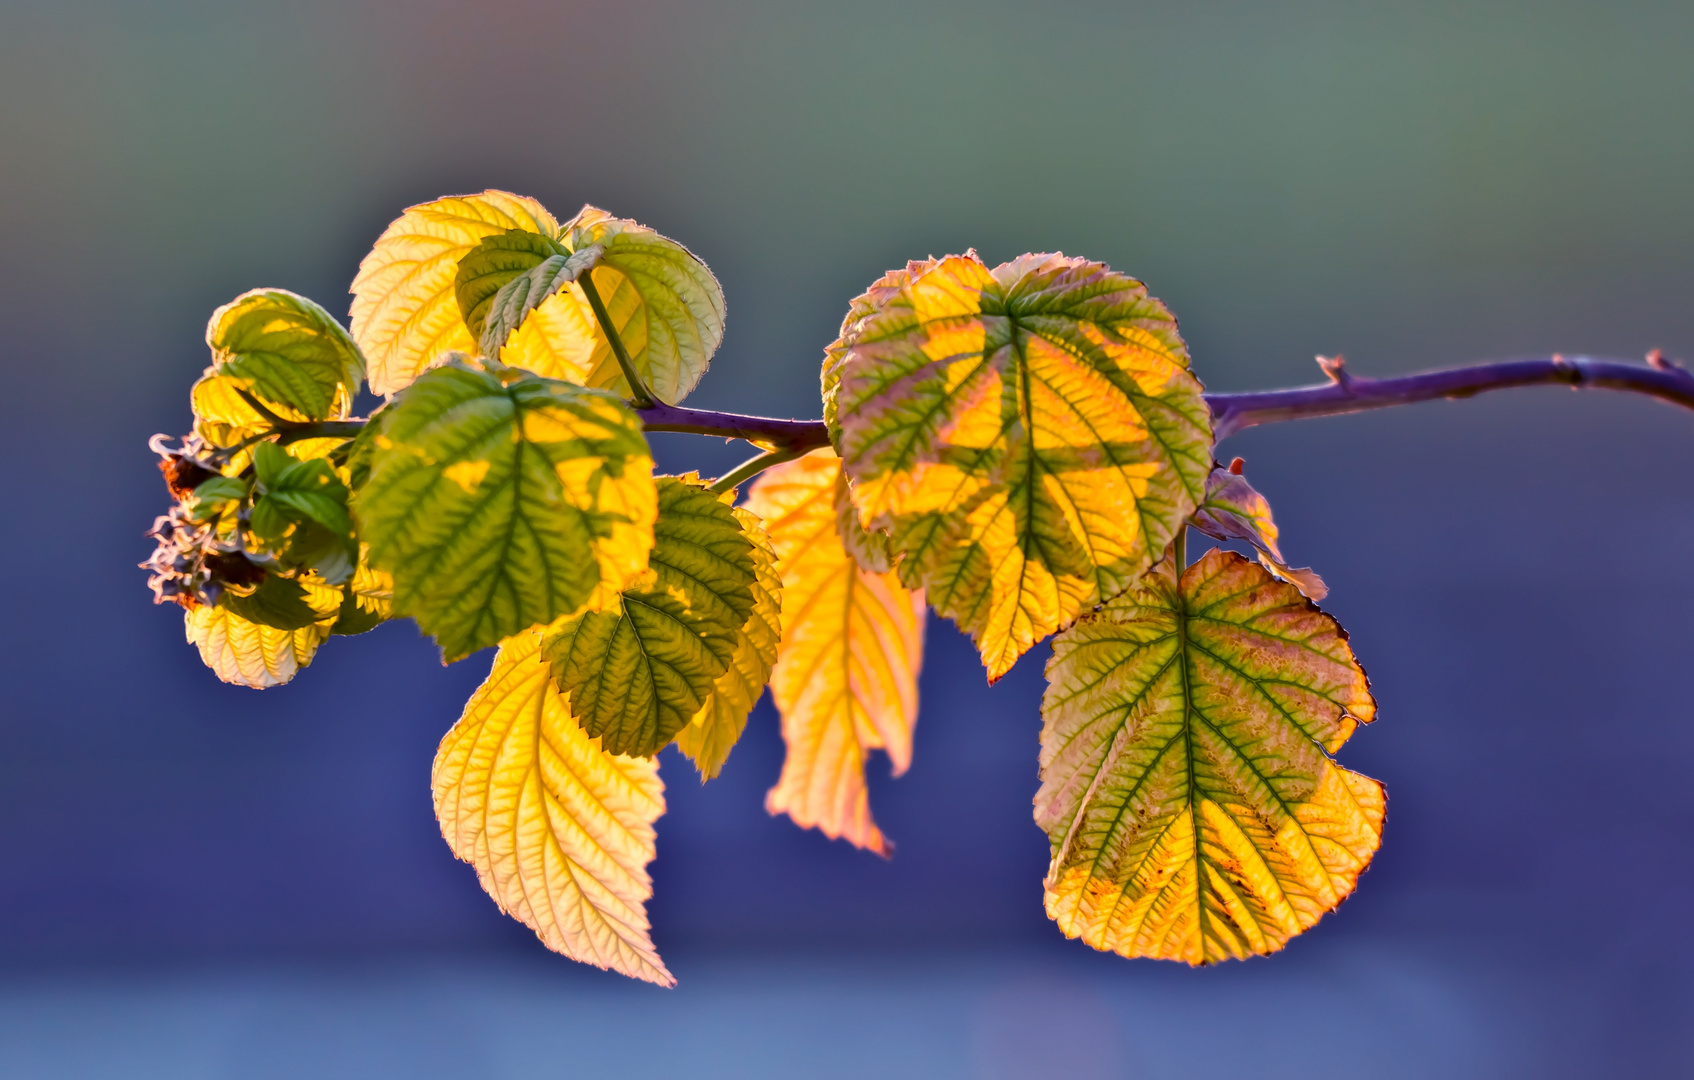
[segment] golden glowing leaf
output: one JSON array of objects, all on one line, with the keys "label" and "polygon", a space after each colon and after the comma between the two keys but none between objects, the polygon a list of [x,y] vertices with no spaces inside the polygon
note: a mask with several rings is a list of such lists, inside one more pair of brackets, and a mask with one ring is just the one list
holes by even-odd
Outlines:
[{"label": "golden glowing leaf", "polygon": [[704,487],[680,477],[660,477],[657,483],[658,510],[648,568],[619,591],[609,590],[589,609],[549,627],[542,645],[561,690],[569,695],[573,714],[590,735],[600,738],[609,752],[648,756],[656,753],[690,723],[710,697],[738,649],[741,630],[754,609],[755,560],[753,544],[729,506]]},{"label": "golden glowing leaf", "polygon": [[382,412],[379,431],[356,450],[357,470],[369,473],[355,499],[354,514],[372,566],[393,573],[393,613],[412,617],[439,642],[449,662],[529,627],[582,611],[601,590],[617,591],[646,569],[656,507],[651,458],[639,421],[621,401],[607,393],[519,372],[453,360],[424,373]]},{"label": "golden glowing leaf", "polygon": [[734,508],[733,515],[751,544],[755,578],[752,588],[753,608],[740,630],[734,652],[725,671],[716,679],[711,693],[690,722],[676,737],[677,747],[696,764],[703,782],[716,776],[744,730],[749,714],[761,695],[776,659],[781,638],[781,583],[769,537],[757,516],[744,508]]},{"label": "golden glowing leaf", "polygon": [[317,650],[330,635],[333,619],[287,630],[249,621],[226,607],[201,605],[186,613],[185,626],[187,640],[198,647],[202,660],[224,682],[260,689],[285,684],[310,663]]},{"label": "golden glowing leaf", "polygon": [[1043,708],[1041,787],[1035,799],[1035,817],[1052,842],[1045,906],[1065,934],[1118,954],[1202,963],[1274,952],[1346,898],[1379,845],[1386,799],[1380,783],[1336,765],[1329,757],[1376,711],[1367,680],[1337,622],[1257,564],[1231,552],[1214,550],[1176,577],[1176,556],[1167,555],[1133,589],[1055,638]]},{"label": "golden glowing leaf", "polygon": [[368,360],[370,389],[377,394],[392,394],[408,385],[426,365],[450,350],[474,352],[476,344],[462,319],[454,288],[459,260],[485,237],[515,228],[554,238],[559,224],[537,201],[491,189],[480,194],[446,198],[412,207],[388,226],[361,264],[353,283],[352,334]]},{"label": "golden glowing leaf", "polygon": [[923,658],[924,594],[903,589],[893,573],[877,574],[862,569],[844,547],[836,528],[835,491],[842,463],[827,449],[767,470],[753,485],[746,507],[765,522],[782,576],[782,642],[770,684],[781,719],[787,754],[779,781],[766,798],[770,813],[786,813],[798,824],[886,855],[891,848],[870,815],[863,768],[868,751],[879,747],[888,753],[896,776],[910,765],[912,728],[917,714],[917,677]]},{"label": "golden glowing leaf", "polygon": [[1219,540],[1245,540],[1259,551],[1259,559],[1273,574],[1295,585],[1312,601],[1321,601],[1328,595],[1328,587],[1313,569],[1289,567],[1284,561],[1278,545],[1278,531],[1267,499],[1250,485],[1238,471],[1242,459],[1237,458],[1230,468],[1215,467],[1208,478],[1204,500],[1190,522],[1193,527]]},{"label": "golden glowing leaf", "polygon": [[664,812],[663,789],[656,761],[609,755],[572,720],[566,700],[553,686],[547,664],[539,656],[539,632],[527,631],[503,643],[489,675],[440,745],[431,776],[436,810],[444,836],[455,854],[475,867],[482,885],[501,908],[533,929],[548,948],[580,961],[668,987],[676,984],[652,945],[645,905],[653,890],[647,868],[655,853],[654,821]]},{"label": "golden glowing leaf", "polygon": [[283,289],[254,289],[215,310],[205,334],[214,361],[190,392],[197,432],[215,446],[231,446],[274,425],[253,402],[281,420],[296,422],[344,418],[364,376],[364,359],[345,329],[317,303]]},{"label": "golden glowing leaf", "polygon": [[990,270],[973,253],[918,265],[888,276],[855,304],[833,373],[826,356],[825,391],[834,380],[836,436],[863,525],[888,532],[904,583],[925,588],[931,604],[973,635],[992,681],[1033,644],[1133,582],[1196,508],[1211,464],[1210,415],[1171,315],[1140,283],[1090,261],[1032,254]]}]

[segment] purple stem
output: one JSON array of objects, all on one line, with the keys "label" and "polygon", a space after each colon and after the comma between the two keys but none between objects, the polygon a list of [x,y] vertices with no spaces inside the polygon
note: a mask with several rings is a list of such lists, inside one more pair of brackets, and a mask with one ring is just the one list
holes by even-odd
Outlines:
[{"label": "purple stem", "polygon": [[1649,355],[1649,366],[1618,360],[1557,356],[1513,359],[1381,379],[1351,376],[1339,361],[1319,361],[1331,376],[1330,383],[1290,389],[1245,393],[1205,395],[1212,412],[1215,437],[1220,440],[1249,427],[1274,422],[1344,414],[1444,398],[1461,398],[1492,390],[1537,385],[1566,385],[1574,389],[1601,388],[1646,394],[1694,410],[1694,375],[1654,354]]},{"label": "purple stem", "polygon": [[[1641,393],[1694,410],[1694,375],[1652,353],[1647,366],[1620,360],[1554,356],[1506,360],[1381,379],[1351,376],[1338,359],[1321,362],[1332,381],[1312,386],[1259,392],[1206,394],[1217,440],[1261,424],[1350,413],[1444,398],[1461,398],[1491,390],[1538,385],[1565,385],[1574,388],[1600,388]],[[746,416],[659,404],[638,410],[647,430],[690,433],[746,439],[789,450],[806,450],[830,445],[824,422]]]}]

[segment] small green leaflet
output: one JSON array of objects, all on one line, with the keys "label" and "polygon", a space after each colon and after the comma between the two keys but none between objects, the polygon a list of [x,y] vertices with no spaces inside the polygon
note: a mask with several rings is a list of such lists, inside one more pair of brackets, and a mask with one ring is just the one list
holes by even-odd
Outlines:
[{"label": "small green leaflet", "polygon": [[571,712],[590,736],[600,738],[607,753],[646,756],[656,753],[694,719],[737,653],[742,630],[755,606],[755,550],[730,507],[708,489],[672,476],[658,480],[659,509],[648,570],[617,595],[551,629],[541,644],[560,691],[568,696]]},{"label": "small green leaflet", "polygon": [[597,263],[604,252],[598,245],[593,245],[571,255],[555,254],[504,284],[490,303],[480,345],[484,355],[497,355],[511,336],[534,310],[559,293]]},{"label": "small green leaflet", "polygon": [[1155,565],[1137,586],[1054,638],[1043,708],[1041,778],[1034,815],[1052,843],[1045,907],[1066,935],[1119,954],[1203,963],[1274,952],[1348,896],[1380,843],[1386,796],[1378,782],[1335,765],[1330,756],[1376,713],[1368,682],[1339,626],[1290,586],[1238,554],[1214,549],[1179,575],[1180,547]]},{"label": "small green leaflet", "polygon": [[238,477],[214,476],[195,487],[192,496],[191,511],[195,520],[208,521],[219,515],[230,503],[245,499],[252,486],[247,479]]},{"label": "small green leaflet", "polygon": [[656,507],[651,458],[638,418],[615,396],[504,367],[454,359],[419,376],[383,414],[381,431],[368,443],[368,478],[355,499],[354,512],[373,567],[393,573],[393,613],[414,618],[441,646],[448,663],[529,627],[579,612],[601,590],[617,591],[646,568]]},{"label": "small green leaflet", "polygon": [[276,555],[286,566],[315,568],[330,584],[339,585],[351,576],[359,550],[348,505],[349,492],[328,461],[320,458],[302,462],[271,442],[259,442],[253,449],[255,470],[262,495],[254,502],[249,525],[261,548]]},{"label": "small green leaflet", "polygon": [[[553,257],[570,255],[553,237],[519,228],[502,231],[485,237],[459,260],[454,281],[454,294],[465,325],[474,339],[483,338],[487,315],[502,287]],[[484,347],[484,355],[497,357],[498,353]],[[504,337],[497,344],[504,345]]]},{"label": "small green leaflet", "polygon": [[191,393],[199,433],[214,445],[229,446],[273,423],[253,402],[276,418],[294,422],[344,418],[364,376],[364,359],[349,335],[323,308],[306,298],[282,289],[257,289],[244,294],[215,311],[207,327],[207,342],[213,353],[213,363]]}]

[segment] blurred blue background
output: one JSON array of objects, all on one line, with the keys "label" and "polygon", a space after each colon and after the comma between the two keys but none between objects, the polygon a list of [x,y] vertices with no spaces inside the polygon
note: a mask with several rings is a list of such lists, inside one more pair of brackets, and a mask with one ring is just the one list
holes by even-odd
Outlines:
[{"label": "blurred blue background", "polygon": [[[899,849],[888,863],[764,815],[782,749],[768,701],[718,781],[702,789],[686,761],[666,754],[653,935],[682,985],[664,992],[554,958],[496,910],[437,834],[427,785],[432,750],[488,667],[488,653],[446,669],[409,623],[334,642],[293,686],[262,693],[219,685],[183,641],[177,611],[148,605],[142,532],[166,501],[145,437],[184,430],[210,309],[258,284],[295,288],[342,312],[356,263],[386,223],[415,201],[493,186],[533,195],[564,216],[587,200],[681,238],[712,265],[729,295],[729,334],[694,404],[815,417],[817,366],[849,299],[888,266],[976,246],[991,263],[1033,249],[1089,255],[1143,278],[1176,312],[1209,387],[1237,391],[1313,381],[1312,354],[1344,352],[1359,374],[1385,374],[1524,352],[1694,355],[1694,5],[1634,2],[1529,4],[551,2],[7,2],[0,9],[0,443],[8,580],[0,634],[0,1075],[37,1077],[834,1076],[992,1077],[1665,1076],[1694,1074],[1694,712],[1688,692],[1694,631],[1694,418],[1643,399],[1548,389],[1251,431],[1224,444],[1275,505],[1291,559],[1320,569],[1382,704],[1341,758],[1389,786],[1387,843],[1353,899],[1275,958],[1199,971],[1098,955],[1057,935],[1040,908],[1046,842],[1031,820],[1043,647],[990,692],[967,642],[932,621],[914,767],[896,782],[874,764],[872,809]],[[660,464],[713,471],[742,456],[742,447],[665,436]]]}]

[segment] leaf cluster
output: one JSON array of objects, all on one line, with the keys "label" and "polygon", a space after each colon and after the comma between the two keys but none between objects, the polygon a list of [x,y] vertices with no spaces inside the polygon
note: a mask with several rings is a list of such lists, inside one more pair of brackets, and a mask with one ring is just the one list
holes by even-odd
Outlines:
[{"label": "leaf cluster", "polygon": [[[1315,608],[1322,580],[1284,564],[1269,506],[1240,473],[1213,461],[1211,417],[1173,316],[1140,282],[1086,259],[1031,254],[991,268],[974,253],[909,263],[856,297],[821,369],[828,447],[759,443],[763,456],[718,482],[654,474],[642,410],[676,407],[698,383],[724,335],[724,297],[707,265],[672,239],[589,206],[562,223],[535,201],[495,190],[413,206],[384,231],[354,277],[350,332],[313,302],[278,289],[249,292],[214,313],[207,336],[214,360],[191,394],[196,428],[176,450],[157,442],[177,503],[154,528],[153,589],[186,609],[188,636],[221,679],[257,688],[287,683],[330,637],[409,617],[454,661],[498,645],[491,673],[440,746],[432,783],[444,835],[498,903],[558,952],[659,984],[673,981],[653,946],[644,907],[663,793],[654,756],[673,743],[708,780],[720,772],[768,684],[789,752],[767,809],[885,856],[893,849],[872,817],[864,777],[869,754],[883,750],[897,775],[910,765],[927,610],[970,633],[992,681],[1053,634],[1035,818],[1053,842],[1046,906],[1062,930],[1100,949],[1200,963],[1274,950],[1344,898],[1378,845],[1382,790],[1330,758],[1374,709],[1365,678],[1334,621]],[[1257,548],[1261,563],[1217,550],[1188,566],[1183,541],[1190,528]],[[384,402],[364,421],[348,415],[365,382]],[[735,482],[758,473],[740,506]]]}]

